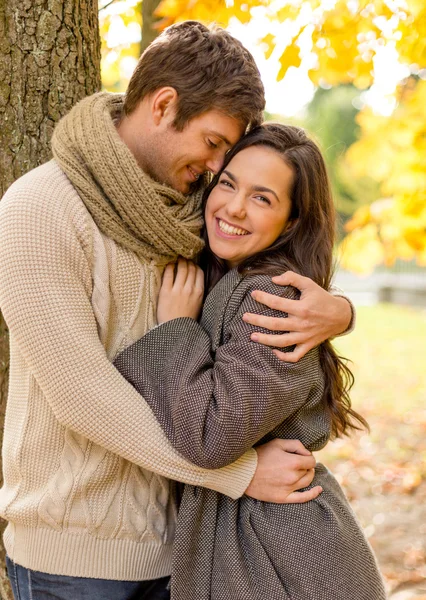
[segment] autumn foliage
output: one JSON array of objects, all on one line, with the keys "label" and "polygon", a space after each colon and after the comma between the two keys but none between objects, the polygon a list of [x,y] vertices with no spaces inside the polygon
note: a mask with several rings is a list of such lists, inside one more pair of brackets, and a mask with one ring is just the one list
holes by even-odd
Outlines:
[{"label": "autumn foliage", "polygon": [[[375,82],[377,57],[386,49],[396,53],[400,64],[406,66],[405,73],[392,93],[394,110],[385,116],[375,113],[367,105],[358,115],[361,137],[347,152],[346,161],[354,177],[369,176],[381,184],[380,197],[370,205],[362,205],[347,224],[342,256],[343,266],[356,271],[367,271],[382,263],[390,265],[398,258],[409,260],[416,259],[419,264],[426,265],[426,121],[424,110],[426,103],[426,4],[421,0],[268,0],[162,0],[156,10],[159,30],[177,21],[193,19],[208,23],[215,22],[225,27],[234,19],[246,24],[261,11],[275,26],[259,39],[267,58],[279,52],[278,80],[284,78],[289,68],[297,68],[307,60],[311,66],[307,74],[315,85],[332,86],[344,83],[352,83],[363,91]],[[291,32],[288,44],[282,47],[282,34],[277,32],[277,22]],[[130,18],[136,2],[129,1],[126,19]]]}]

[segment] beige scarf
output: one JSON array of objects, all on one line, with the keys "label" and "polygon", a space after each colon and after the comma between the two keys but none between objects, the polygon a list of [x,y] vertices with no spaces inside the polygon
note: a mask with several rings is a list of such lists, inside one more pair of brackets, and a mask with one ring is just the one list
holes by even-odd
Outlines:
[{"label": "beige scarf", "polygon": [[132,153],[119,135],[113,122],[121,116],[124,95],[102,92],[83,99],[56,126],[52,140],[53,155],[76,189],[100,230],[123,246],[133,251],[143,260],[154,260],[160,264],[173,260],[180,255],[186,258],[193,258],[204,246],[199,234],[202,226],[201,201],[203,186],[196,192],[187,196],[154,181],[142,171]]}]

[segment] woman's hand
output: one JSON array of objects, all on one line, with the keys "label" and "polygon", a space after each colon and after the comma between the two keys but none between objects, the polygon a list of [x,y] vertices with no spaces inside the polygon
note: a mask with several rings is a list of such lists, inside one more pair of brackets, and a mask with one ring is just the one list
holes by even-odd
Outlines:
[{"label": "woman's hand", "polygon": [[197,320],[202,306],[204,291],[204,274],[202,270],[192,262],[180,257],[177,264],[173,263],[168,264],[163,275],[162,285],[160,290],[157,308],[157,320],[159,324],[176,318],[189,317]]}]

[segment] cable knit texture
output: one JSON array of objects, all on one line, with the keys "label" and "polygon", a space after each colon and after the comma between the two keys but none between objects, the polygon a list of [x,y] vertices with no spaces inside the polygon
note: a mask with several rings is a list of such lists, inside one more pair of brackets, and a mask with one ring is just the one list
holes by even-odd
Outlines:
[{"label": "cable knit texture", "polygon": [[252,449],[229,467],[210,471],[194,466],[173,449],[146,402],[111,364],[116,355],[156,325],[155,308],[161,273],[149,250],[142,261],[140,246],[138,254],[101,232],[72,184],[54,160],[18,179],[0,203],[0,305],[10,330],[11,366],[3,451],[4,485],[0,493],[0,515],[9,521],[4,538],[9,558],[25,567],[44,572],[74,576],[129,580],[142,580],[169,575],[176,511],[170,478],[213,489],[236,498],[243,494],[256,469],[256,453]]},{"label": "cable knit texture", "polygon": [[150,259],[166,263],[180,255],[190,259],[196,256],[203,247],[200,231],[202,225],[201,202],[203,186],[199,184],[197,192],[186,196],[165,185],[155,182],[141,170],[135,158],[125,143],[121,139],[113,122],[121,117],[124,95],[102,92],[83,99],[56,126],[52,140],[52,149],[55,158],[76,189],[101,231],[145,260]]}]

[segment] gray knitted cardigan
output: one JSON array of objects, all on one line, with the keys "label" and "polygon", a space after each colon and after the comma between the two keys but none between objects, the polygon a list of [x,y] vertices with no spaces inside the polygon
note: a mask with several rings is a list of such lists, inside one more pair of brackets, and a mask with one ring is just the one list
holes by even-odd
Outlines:
[{"label": "gray knitted cardigan", "polygon": [[[328,442],[331,426],[322,405],[324,382],[317,349],[312,350],[296,364],[285,363],[278,360],[268,347],[250,341],[250,334],[255,328],[241,320],[245,311],[279,316],[251,299],[251,290],[258,289],[292,298],[297,297],[294,289],[275,286],[267,276],[242,277],[233,269],[215,286],[206,299],[200,323],[190,319],[176,319],[157,327],[123,352],[114,364],[148,402],[171,442],[180,453],[196,464],[208,468],[218,468],[233,461],[250,447],[276,437],[299,439],[309,450],[318,450]],[[260,502],[248,497],[233,500],[214,491],[189,485],[185,486],[179,512],[172,575],[172,600],[383,600],[385,596],[383,585],[372,551],[338,483],[324,466],[318,464],[313,485],[321,485],[324,491],[316,500],[302,504],[283,505]]]}]

